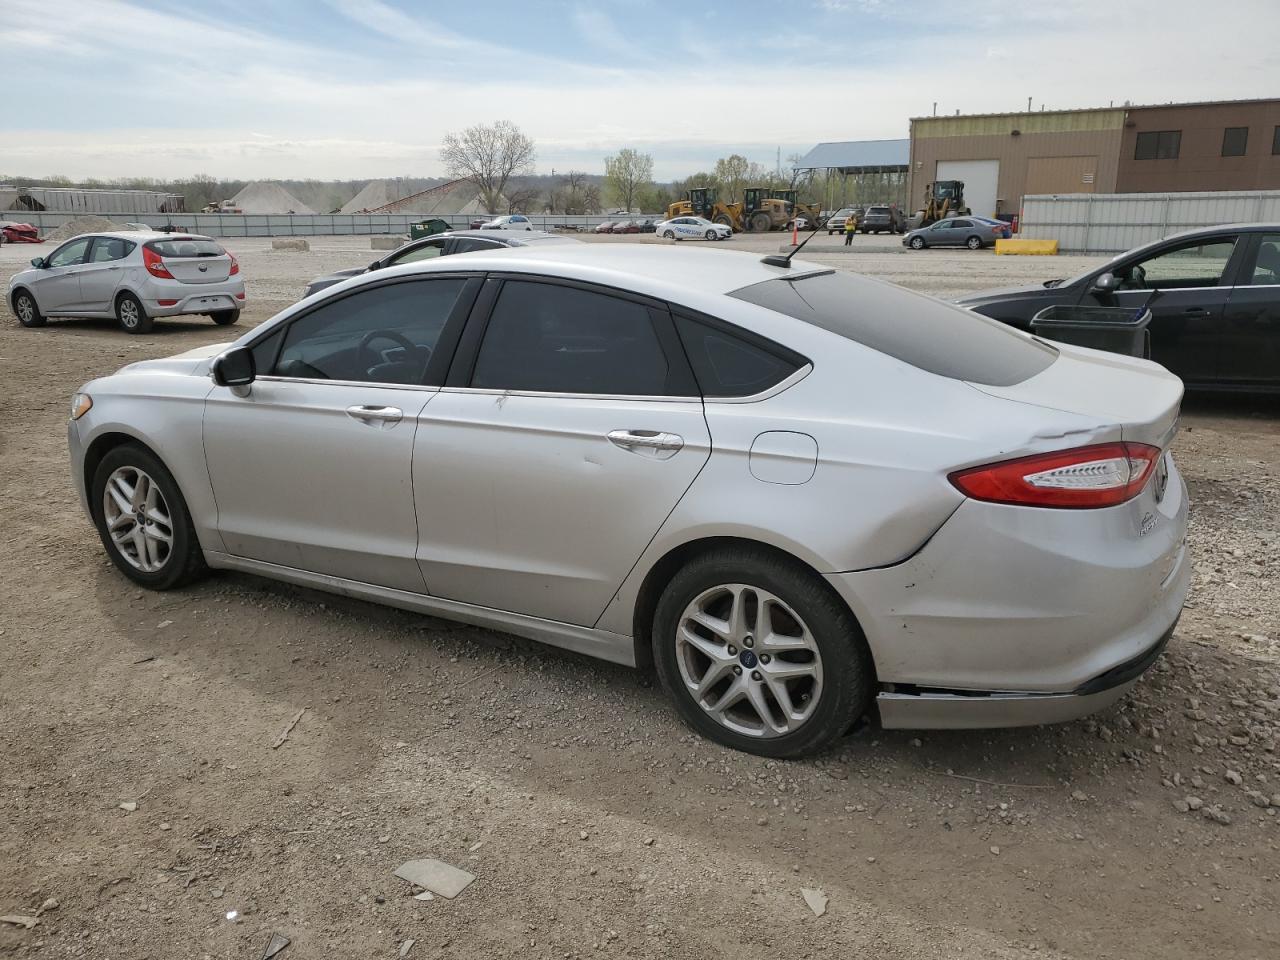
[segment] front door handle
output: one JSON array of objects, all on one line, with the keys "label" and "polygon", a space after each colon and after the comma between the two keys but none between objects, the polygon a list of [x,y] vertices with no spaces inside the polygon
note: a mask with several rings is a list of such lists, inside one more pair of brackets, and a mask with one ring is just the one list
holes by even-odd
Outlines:
[{"label": "front door handle", "polygon": [[1211,312],[1207,309],[1202,307],[1193,307],[1185,309],[1184,314],[1192,316],[1202,316],[1207,315]]},{"label": "front door handle", "polygon": [[684,446],[684,438],[672,433],[642,430],[619,430],[610,431],[607,436],[613,444],[629,452],[646,455],[659,459],[668,459]]},{"label": "front door handle", "polygon": [[357,405],[346,408],[347,415],[367,425],[387,429],[399,422],[403,417],[403,411],[399,408],[390,406],[372,405]]}]

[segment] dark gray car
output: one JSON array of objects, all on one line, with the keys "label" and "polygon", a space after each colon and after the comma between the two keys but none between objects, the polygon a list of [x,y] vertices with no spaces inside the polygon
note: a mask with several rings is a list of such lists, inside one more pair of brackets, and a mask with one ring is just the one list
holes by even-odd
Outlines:
[{"label": "dark gray car", "polygon": [[573,238],[537,231],[514,233],[489,229],[447,232],[409,243],[364,267],[340,270],[315,279],[308,284],[304,293],[305,297],[357,275],[393,266],[397,266],[447,255],[509,247],[540,245],[548,243],[573,243],[580,242]]},{"label": "dark gray car", "polygon": [[874,205],[866,208],[865,214],[858,219],[858,230],[864,234],[886,232],[892,233],[901,232],[903,228],[902,216],[897,209],[888,205]]},{"label": "dark gray car", "polygon": [[903,238],[903,245],[918,250],[926,247],[945,246],[964,246],[975,250],[992,245],[1007,233],[1007,225],[990,219],[970,216],[961,216],[937,221],[931,225],[910,231]]}]

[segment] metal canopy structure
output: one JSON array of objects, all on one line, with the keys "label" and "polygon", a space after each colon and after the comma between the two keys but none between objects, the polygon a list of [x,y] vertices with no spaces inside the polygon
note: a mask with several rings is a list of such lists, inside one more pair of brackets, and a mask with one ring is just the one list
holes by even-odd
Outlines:
[{"label": "metal canopy structure", "polygon": [[846,176],[870,173],[887,173],[904,172],[908,169],[910,152],[910,139],[896,139],[892,140],[846,141],[819,143],[802,158],[797,165],[799,169],[812,170],[834,170]]},{"label": "metal canopy structure", "polygon": [[911,140],[907,139],[821,142],[798,161],[797,168],[815,173],[821,172],[825,177],[825,207],[831,209],[851,203],[892,203],[904,208],[906,201],[906,185],[909,168]]}]

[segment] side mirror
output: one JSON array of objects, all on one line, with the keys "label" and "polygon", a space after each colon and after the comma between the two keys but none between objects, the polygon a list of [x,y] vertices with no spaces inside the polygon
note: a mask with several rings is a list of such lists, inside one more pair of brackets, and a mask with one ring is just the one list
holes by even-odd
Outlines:
[{"label": "side mirror", "polygon": [[252,350],[248,347],[241,346],[230,349],[213,360],[210,370],[215,385],[229,387],[250,385],[256,378],[256,366]]},{"label": "side mirror", "polygon": [[1094,289],[1101,291],[1113,291],[1119,288],[1121,283],[1121,279],[1111,272],[1105,272],[1094,279]]},{"label": "side mirror", "polygon": [[43,269],[47,266],[43,257],[35,257],[30,262],[32,267],[39,269]]},{"label": "side mirror", "polygon": [[369,264],[367,271],[375,271],[382,268],[382,264],[380,260],[376,260]]}]

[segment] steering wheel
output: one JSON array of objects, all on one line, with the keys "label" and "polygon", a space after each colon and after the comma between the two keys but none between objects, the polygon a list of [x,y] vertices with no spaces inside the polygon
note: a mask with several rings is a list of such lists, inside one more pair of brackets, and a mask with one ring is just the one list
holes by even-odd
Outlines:
[{"label": "steering wheel", "polygon": [[367,357],[375,362],[368,364],[369,368],[387,362],[385,357],[376,354],[370,348],[370,344],[377,339],[386,339],[404,347],[411,357],[419,354],[420,348],[398,331],[385,329],[369,331],[359,342],[358,355],[362,364]]}]

